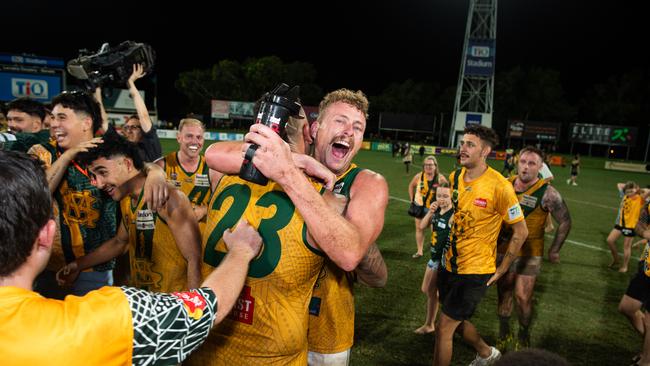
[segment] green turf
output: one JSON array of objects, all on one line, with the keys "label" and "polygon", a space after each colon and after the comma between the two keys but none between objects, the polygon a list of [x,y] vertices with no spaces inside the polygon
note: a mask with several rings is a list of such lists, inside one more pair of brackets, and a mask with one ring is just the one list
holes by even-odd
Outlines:
[{"label": "green turf", "polygon": [[[553,265],[545,260],[539,277],[534,298],[535,312],[532,329],[532,346],[546,349],[562,355],[574,365],[627,365],[641,347],[641,339],[617,310],[617,305],[636,267],[636,261],[632,259],[629,274],[622,274],[605,268],[611,258],[606,249],[605,239],[613,225],[619,200],[614,184],[633,179],[643,186],[650,184],[650,175],[603,170],[604,160],[583,158],[585,167],[578,178],[579,187],[567,186],[565,182],[569,174],[569,168],[553,167],[555,186],[566,199],[573,219],[573,227],[568,240],[603,249],[597,250],[566,242],[561,252],[561,264]],[[394,158],[388,153],[361,151],[355,162],[360,166],[374,170],[384,175],[389,184],[391,198],[387,209],[384,229],[378,242],[389,269],[389,279],[385,289],[356,288],[356,310],[355,341],[351,361],[351,365],[431,365],[434,337],[415,335],[412,331],[423,323],[425,315],[425,297],[419,290],[426,263],[426,256],[418,259],[410,258],[415,251],[413,219],[406,214],[408,203],[397,199],[408,200],[407,185],[419,167],[413,167],[408,175],[400,159]],[[488,343],[494,344],[498,328],[496,313],[496,290],[491,288],[472,320]],[[467,365],[474,356],[474,351],[464,344],[461,339],[455,337],[453,365]],[[452,170],[453,159],[449,157],[438,157],[441,168],[446,175]],[[176,148],[176,141],[163,139],[163,149],[169,151]],[[502,162],[494,162],[495,169],[501,170]],[[421,164],[420,157],[415,157],[414,164]],[[515,316],[511,326],[516,329]],[[632,256],[639,256],[641,252],[635,251]]]}]

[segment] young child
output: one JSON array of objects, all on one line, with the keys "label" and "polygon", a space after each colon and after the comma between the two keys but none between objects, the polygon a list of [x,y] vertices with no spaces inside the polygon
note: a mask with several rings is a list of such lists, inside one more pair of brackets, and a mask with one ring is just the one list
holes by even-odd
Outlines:
[{"label": "young child", "polygon": [[635,235],[634,229],[637,223],[641,209],[644,203],[644,199],[640,194],[639,186],[633,180],[626,183],[618,183],[617,187],[622,198],[615,225],[607,238],[607,243],[612,255],[612,260],[609,266],[612,269],[619,261],[619,257],[616,245],[616,242],[622,234],[624,237],[624,251],[623,262],[618,272],[627,272],[629,261],[631,255],[632,241]]},{"label": "young child", "polygon": [[428,225],[432,225],[431,255],[431,259],[428,261],[423,280],[421,290],[427,297],[427,313],[424,325],[414,331],[418,334],[425,334],[435,332],[435,327],[434,323],[438,308],[438,298],[437,283],[438,271],[441,265],[444,266],[444,253],[447,249],[449,245],[449,237],[453,207],[451,200],[451,190],[447,182],[442,182],[436,190],[436,200],[431,203],[429,211],[421,221],[421,228],[425,229]]}]

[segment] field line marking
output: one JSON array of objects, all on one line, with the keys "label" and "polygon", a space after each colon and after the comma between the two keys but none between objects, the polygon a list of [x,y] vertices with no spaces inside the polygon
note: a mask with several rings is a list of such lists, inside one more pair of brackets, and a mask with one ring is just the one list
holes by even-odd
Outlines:
[{"label": "field line marking", "polygon": [[[571,244],[579,246],[593,250],[609,253],[609,249],[607,249],[591,245],[577,241],[569,239],[564,240]],[[395,200],[406,203],[410,203],[410,201],[405,199],[399,198],[400,197],[389,196],[389,198]],[[635,256],[632,256],[633,259],[640,260],[640,258]],[[546,237],[553,238],[553,236],[551,235],[546,235]]]}]

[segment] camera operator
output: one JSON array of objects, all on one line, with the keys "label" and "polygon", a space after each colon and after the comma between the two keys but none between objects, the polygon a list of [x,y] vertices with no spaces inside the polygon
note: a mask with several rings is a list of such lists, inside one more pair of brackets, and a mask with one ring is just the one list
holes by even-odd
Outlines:
[{"label": "camera operator", "polygon": [[[135,81],[145,76],[144,66],[140,64],[134,64],[132,73],[127,82],[130,94],[134,102],[137,114],[130,116],[123,126],[122,129],[125,137],[130,141],[137,144],[139,149],[142,160],[146,162],[154,162],[162,158],[162,150],[158,136],[149,115],[145,102],[135,86]],[[102,112],[103,125],[107,128],[107,118],[102,104],[101,108]],[[96,91],[95,94],[101,105],[101,92]]]}]

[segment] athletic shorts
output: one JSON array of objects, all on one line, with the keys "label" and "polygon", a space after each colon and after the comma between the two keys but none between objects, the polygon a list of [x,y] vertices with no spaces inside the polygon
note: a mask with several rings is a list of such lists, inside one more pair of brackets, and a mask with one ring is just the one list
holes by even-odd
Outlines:
[{"label": "athletic shorts", "polygon": [[450,272],[446,270],[440,270],[438,277],[439,300],[442,305],[442,312],[454,320],[461,321],[470,319],[474,313],[478,305],[485,294],[487,289],[486,284],[493,274],[458,274]]},{"label": "athletic shorts", "polygon": [[634,237],[635,235],[634,229],[626,228],[623,227],[617,224],[613,227],[617,230],[621,231],[622,235],[626,237]]},{"label": "athletic shorts", "polygon": [[[509,272],[514,273],[518,275],[537,276],[541,272],[542,256],[520,256],[515,259],[511,264],[508,270]],[[503,254],[497,254],[497,266],[499,266],[503,258]]]},{"label": "athletic shorts", "polygon": [[327,354],[309,351],[308,356],[308,366],[348,366],[350,357],[350,348],[342,352],[331,354]]},{"label": "athletic shorts", "polygon": [[631,279],[625,294],[641,302],[646,309],[648,309],[649,302],[650,298],[650,278],[645,274],[644,269],[643,261],[642,261],[637,272],[633,278]]}]

